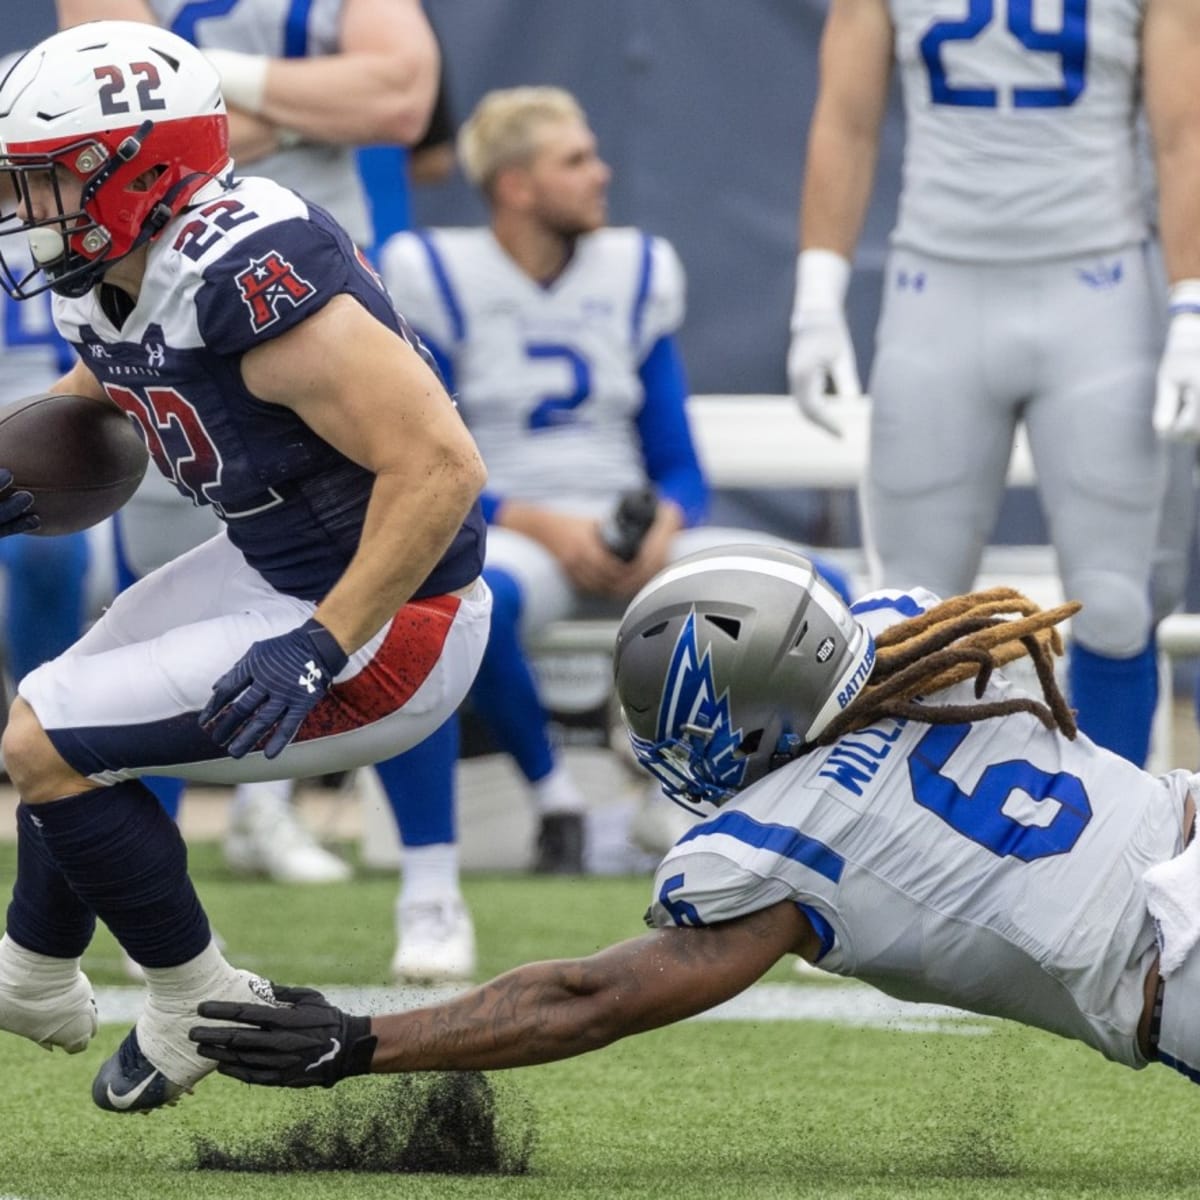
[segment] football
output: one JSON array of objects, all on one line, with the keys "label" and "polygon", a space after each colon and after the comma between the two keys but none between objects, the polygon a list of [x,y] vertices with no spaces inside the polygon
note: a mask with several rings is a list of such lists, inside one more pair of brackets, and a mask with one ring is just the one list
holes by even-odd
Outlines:
[{"label": "football", "polygon": [[41,519],[38,536],[59,535],[83,530],[111,515],[133,495],[145,472],[149,454],[132,420],[114,405],[85,396],[46,394],[30,397],[0,409],[0,466],[12,471],[16,488],[34,493],[33,511]]}]

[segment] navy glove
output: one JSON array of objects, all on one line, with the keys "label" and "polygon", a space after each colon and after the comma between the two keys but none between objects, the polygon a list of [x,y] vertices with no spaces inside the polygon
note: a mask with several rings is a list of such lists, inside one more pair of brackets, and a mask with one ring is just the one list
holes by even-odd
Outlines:
[{"label": "navy glove", "polygon": [[327,1001],[319,991],[308,988],[273,987],[276,999],[287,1003],[285,1007],[207,1000],[197,1007],[200,1017],[241,1023],[233,1026],[193,1026],[188,1033],[201,1055],[218,1063],[218,1071],[248,1083],[284,1087],[332,1086],[345,1077],[369,1073],[378,1038],[370,1032],[370,1018],[349,1015]]},{"label": "navy glove", "polygon": [[234,667],[214,683],[213,694],[199,716],[200,723],[217,744],[226,747],[230,755],[238,759],[263,744],[263,751],[268,760],[278,756],[295,735],[306,716],[324,698],[337,674],[345,667],[349,657],[326,628],[317,620],[311,619],[289,633],[254,643]]},{"label": "navy glove", "polygon": [[14,481],[11,471],[0,467],[0,537],[37,530],[41,524],[40,518],[32,511],[34,497],[30,492],[22,490],[12,490]]}]

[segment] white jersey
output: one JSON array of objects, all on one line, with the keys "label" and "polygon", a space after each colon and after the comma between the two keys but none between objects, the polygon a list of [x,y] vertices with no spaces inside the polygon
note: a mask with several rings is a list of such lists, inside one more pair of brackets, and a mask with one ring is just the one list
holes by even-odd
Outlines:
[{"label": "white jersey", "polygon": [[[228,4],[198,4],[191,0],[150,0],[150,6],[160,24],[202,49],[225,49],[277,58],[300,58],[338,53],[343,0],[308,0],[300,5],[293,0],[257,0]],[[308,200],[328,210],[360,247],[370,245],[371,231],[364,192],[357,169],[354,150],[351,146],[303,142],[246,165],[246,173],[265,176],[303,195]]]},{"label": "white jersey", "polygon": [[680,327],[684,311],[683,269],[670,243],[632,228],[608,228],[579,238],[571,262],[553,283],[541,287],[513,262],[487,227],[400,233],[387,242],[381,256],[383,279],[398,308],[452,371],[450,382],[489,471],[489,490],[510,498],[593,515],[608,511],[619,492],[645,484],[644,457],[634,422],[645,397],[638,371],[656,341]]},{"label": "white jersey", "polygon": [[[968,724],[932,725],[910,720],[884,720],[772,773],[683,837],[657,869],[651,919],[658,926],[709,923],[731,919],[789,899],[802,906],[823,943],[822,969],[858,978],[902,999],[946,1004],[1022,1021],[1082,1041],[1125,1065],[1144,1066],[1135,1037],[1143,1003],[1142,983],[1157,951],[1141,878],[1146,869],[1179,853],[1188,772],[1153,778],[1081,736],[1071,742],[1027,713]],[[937,702],[974,704],[973,683],[963,683],[938,695]],[[994,676],[985,699],[998,700],[1016,691],[1009,682]],[[854,610],[890,620],[896,616],[867,597]]]},{"label": "white jersey", "polygon": [[1026,261],[1109,250],[1145,239],[1148,229],[1140,181],[1136,131],[1141,29],[1147,0],[1067,0],[1041,5],[1028,0],[958,0],[888,0],[895,31],[895,53],[901,72],[907,127],[902,193],[894,244],[942,257],[974,261]]}]

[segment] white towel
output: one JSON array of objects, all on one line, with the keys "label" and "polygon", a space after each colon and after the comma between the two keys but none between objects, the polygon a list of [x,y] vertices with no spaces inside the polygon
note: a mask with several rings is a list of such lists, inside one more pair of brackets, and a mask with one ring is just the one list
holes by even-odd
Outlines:
[{"label": "white towel", "polygon": [[1164,979],[1180,966],[1200,938],[1200,837],[1196,837],[1182,854],[1148,869],[1142,876],[1148,909],[1156,924],[1160,952],[1159,971]]}]

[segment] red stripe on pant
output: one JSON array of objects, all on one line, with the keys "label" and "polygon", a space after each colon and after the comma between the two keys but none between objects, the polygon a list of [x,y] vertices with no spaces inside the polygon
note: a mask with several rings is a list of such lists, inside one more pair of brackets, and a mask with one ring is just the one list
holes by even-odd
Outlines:
[{"label": "red stripe on pant", "polygon": [[337,684],[304,721],[295,740],[302,741],[331,736],[366,726],[402,708],[426,680],[439,659],[460,603],[457,596],[442,595],[411,602],[398,611],[382,644],[366,668],[347,681]]}]

